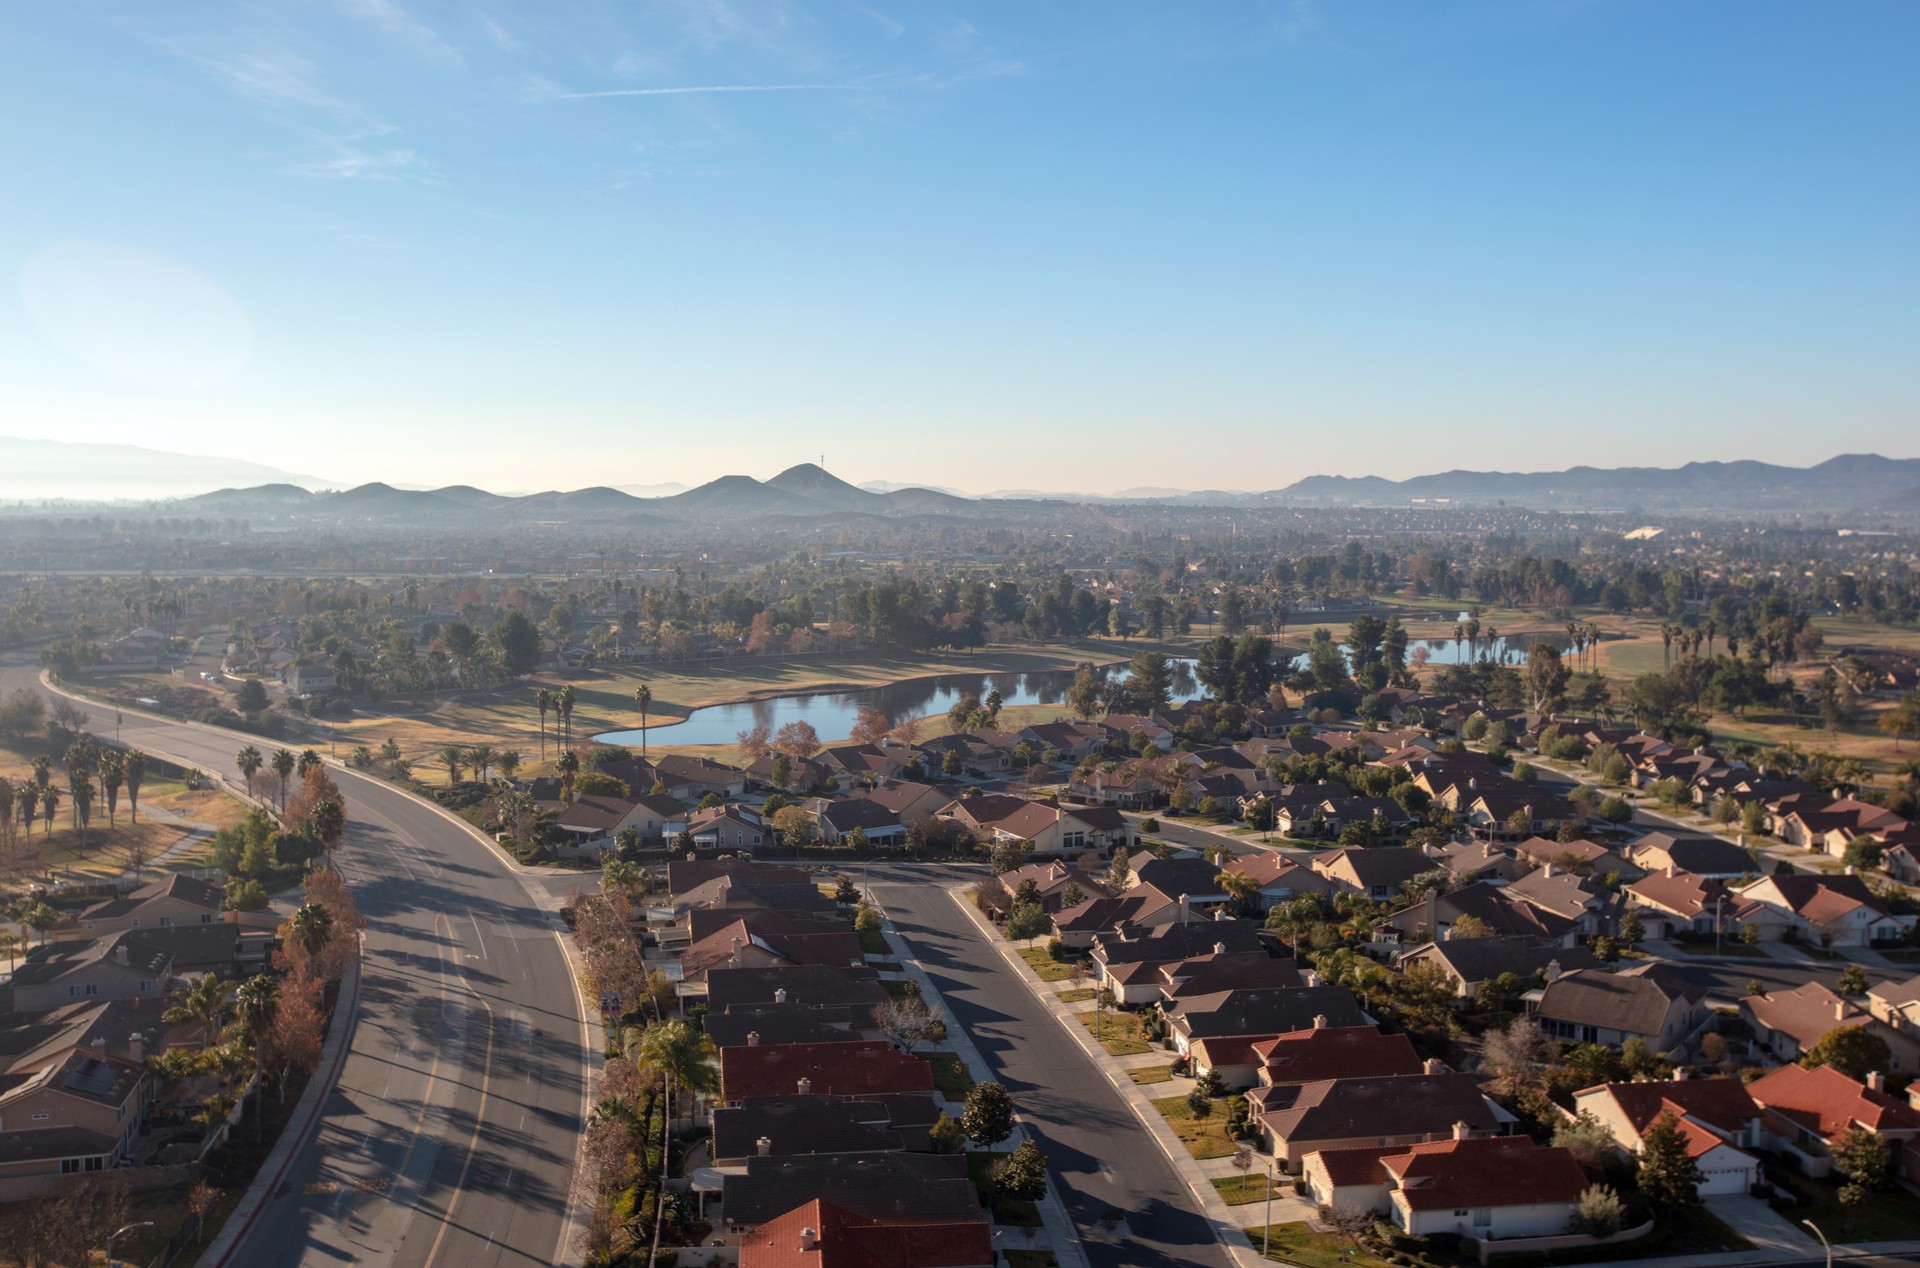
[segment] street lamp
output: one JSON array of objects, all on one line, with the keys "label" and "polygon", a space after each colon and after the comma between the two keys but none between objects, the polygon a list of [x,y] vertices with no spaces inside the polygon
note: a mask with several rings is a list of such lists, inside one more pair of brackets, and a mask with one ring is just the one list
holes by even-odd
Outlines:
[{"label": "street lamp", "polygon": [[1833,1249],[1831,1244],[1822,1232],[1811,1220],[1807,1219],[1802,1221],[1804,1225],[1813,1231],[1822,1243],[1826,1251],[1826,1261],[1828,1268],[1832,1268],[1833,1260]]},{"label": "street lamp", "polygon": [[117,1237],[134,1229],[154,1226],[154,1221],[149,1220],[128,1224],[117,1229],[108,1236],[106,1243],[106,1256],[107,1268],[113,1268],[114,1261],[112,1250],[113,1244]]},{"label": "street lamp", "polygon": [[1262,1252],[1263,1258],[1270,1257],[1271,1227],[1272,1227],[1271,1208],[1272,1199],[1277,1180],[1275,1173],[1275,1159],[1271,1157],[1266,1161],[1269,1177],[1265,1198],[1265,1213],[1263,1225],[1263,1241]]}]

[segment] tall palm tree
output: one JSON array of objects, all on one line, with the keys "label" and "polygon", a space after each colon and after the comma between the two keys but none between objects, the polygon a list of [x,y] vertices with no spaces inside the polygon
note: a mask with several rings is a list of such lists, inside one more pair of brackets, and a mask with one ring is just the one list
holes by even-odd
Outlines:
[{"label": "tall palm tree", "polygon": [[[249,979],[240,986],[236,994],[236,1014],[245,1025],[252,1041],[256,1086],[263,1082],[264,1064],[264,1043],[278,1015],[278,980],[263,972]],[[256,1116],[256,1131],[257,1137],[261,1121]]]},{"label": "tall palm tree", "polygon": [[498,767],[503,777],[510,781],[514,778],[517,769],[523,760],[522,755],[518,750],[508,749],[498,753],[494,760],[493,764]]},{"label": "tall palm tree", "polygon": [[98,764],[98,774],[109,814],[110,828],[114,826],[118,798],[125,779],[124,761],[118,750],[107,749],[102,752]]},{"label": "tall palm tree", "polygon": [[289,780],[297,768],[297,759],[289,749],[281,748],[276,750],[272,757],[271,766],[278,780],[280,809],[284,814]]},{"label": "tall palm tree", "polygon": [[95,794],[95,790],[90,773],[83,767],[70,768],[68,775],[72,802],[73,822],[84,838],[88,827]]},{"label": "tall palm tree", "polygon": [[58,787],[50,785],[41,791],[41,806],[43,821],[43,832],[49,836],[61,802],[61,795]]},{"label": "tall palm tree", "polygon": [[641,726],[643,759],[647,752],[647,731],[649,710],[653,695],[650,685],[643,682],[636,690],[635,697],[641,716]]},{"label": "tall palm tree", "polygon": [[0,844],[11,845],[16,801],[16,793],[12,781],[4,777],[0,777]]},{"label": "tall palm tree", "polygon": [[211,1046],[225,1022],[229,1010],[228,997],[232,983],[216,974],[206,974],[177,990],[173,996],[175,1005],[162,1016],[169,1025],[197,1025],[201,1027],[203,1047]]},{"label": "tall palm tree", "polygon": [[[660,1079],[666,1104],[663,1116],[661,1189],[663,1193],[669,1172],[673,1115],[671,1111],[672,1093],[677,1087],[693,1094],[695,1102],[702,1093],[710,1095],[718,1090],[718,1074],[712,1062],[715,1053],[711,1039],[693,1030],[684,1020],[658,1021],[640,1031],[630,1029],[623,1039],[627,1054],[641,1073]],[[663,1203],[655,1215],[654,1244],[656,1255],[662,1229]]]},{"label": "tall palm tree", "polygon": [[236,757],[236,767],[244,777],[249,795],[253,795],[255,778],[265,763],[260,750],[254,746],[248,745],[240,749]]},{"label": "tall palm tree", "polygon": [[449,745],[442,748],[437,755],[446,765],[449,775],[449,787],[459,782],[460,775],[466,761],[466,750],[456,745]]},{"label": "tall palm tree", "polygon": [[476,781],[487,782],[489,770],[496,760],[495,750],[484,744],[467,749],[467,763],[473,774]]},{"label": "tall palm tree", "polygon": [[51,759],[48,755],[42,754],[32,759],[31,766],[34,781],[43,791],[50,786],[51,776]]},{"label": "tall palm tree", "polygon": [[545,724],[548,711],[553,707],[554,702],[553,693],[545,688],[541,688],[536,691],[535,700],[539,715],[539,737],[541,748],[541,757],[544,762],[545,750]]},{"label": "tall palm tree", "polygon": [[324,761],[315,750],[307,749],[299,754],[296,765],[297,772],[303,780],[310,771],[323,767]]},{"label": "tall palm tree", "polygon": [[563,726],[564,743],[571,748],[571,718],[574,711],[576,700],[575,688],[570,683],[560,690],[556,703]]},{"label": "tall palm tree", "polygon": [[41,786],[37,783],[29,781],[22,784],[17,791],[17,798],[20,809],[20,815],[26,829],[26,835],[30,838],[33,825],[43,793]]}]

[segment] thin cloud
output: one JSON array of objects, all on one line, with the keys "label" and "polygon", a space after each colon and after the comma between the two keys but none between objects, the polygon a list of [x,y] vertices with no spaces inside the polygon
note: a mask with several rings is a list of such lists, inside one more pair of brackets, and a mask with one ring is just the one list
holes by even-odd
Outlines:
[{"label": "thin cloud", "polygon": [[564,100],[736,93],[761,93],[815,91],[857,91],[856,85],[817,83],[794,83],[790,84],[717,85],[602,90],[556,94],[556,99]]}]

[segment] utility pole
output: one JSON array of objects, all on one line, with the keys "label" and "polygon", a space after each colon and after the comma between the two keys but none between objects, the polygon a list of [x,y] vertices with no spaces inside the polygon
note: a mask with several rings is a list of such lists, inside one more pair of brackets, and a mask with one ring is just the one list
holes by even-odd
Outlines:
[{"label": "utility pole", "polygon": [[1262,1252],[1263,1258],[1270,1257],[1271,1227],[1271,1206],[1273,1194],[1277,1181],[1275,1173],[1275,1160],[1271,1156],[1267,1161],[1269,1179],[1265,1199],[1265,1213],[1263,1223],[1263,1241]]}]

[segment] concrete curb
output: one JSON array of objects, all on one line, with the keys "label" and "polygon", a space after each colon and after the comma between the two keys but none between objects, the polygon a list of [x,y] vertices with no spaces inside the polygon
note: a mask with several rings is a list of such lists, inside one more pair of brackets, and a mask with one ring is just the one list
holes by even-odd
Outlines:
[{"label": "concrete curb", "polygon": [[218,1236],[197,1261],[202,1268],[221,1268],[240,1250],[256,1219],[282,1183],[288,1167],[307,1142],[318,1123],[324,1101],[334,1091],[350,1047],[359,988],[360,961],[357,955],[343,974],[334,1012],[323,1047],[319,1071],[306,1087],[291,1119]]},{"label": "concrete curb", "polygon": [[1097,1066],[1151,1136],[1199,1204],[1200,1214],[1211,1224],[1217,1241],[1240,1263],[1251,1267],[1270,1262],[1260,1255],[1206,1175],[1141,1089],[1077,1020],[1074,1012],[1032,975],[1026,964],[958,891],[949,890],[949,895],[959,904],[1016,975],[1033,991]]}]

